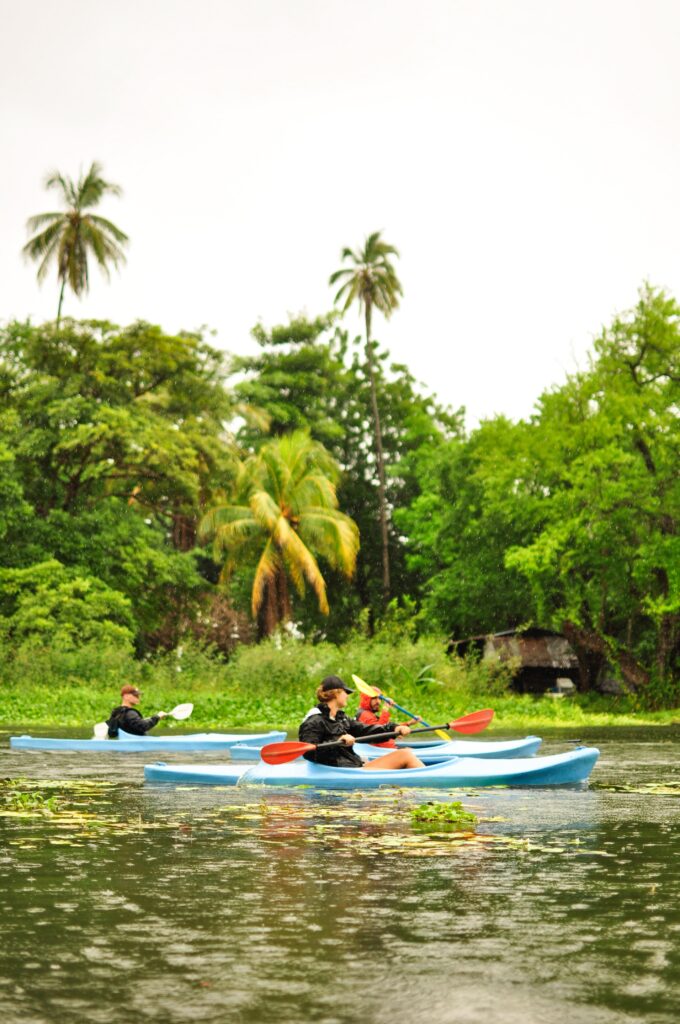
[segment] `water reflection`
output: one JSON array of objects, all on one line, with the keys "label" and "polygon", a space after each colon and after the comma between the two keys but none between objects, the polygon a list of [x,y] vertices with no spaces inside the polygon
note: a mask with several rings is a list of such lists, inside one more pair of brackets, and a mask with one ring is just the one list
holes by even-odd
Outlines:
[{"label": "water reflection", "polygon": [[[22,752],[20,758],[0,746],[0,776],[70,782],[63,797],[106,824],[61,829],[33,819],[0,819],[2,844],[0,1013],[8,1024],[30,1021],[196,1021],[257,1024],[317,1021],[325,1024],[384,1023],[406,1015],[410,1024],[554,1022],[671,1024],[679,1016],[678,799],[668,794],[620,791],[680,781],[676,749],[655,733],[624,736],[619,732],[593,737],[604,753],[588,790],[484,790],[462,797],[486,822],[479,829],[522,844],[458,844],[429,856],[410,846],[406,809],[424,798],[413,791],[350,797],[325,792],[148,788],[140,782],[143,755],[115,759]],[[78,782],[90,778],[105,785],[78,792]]]}]

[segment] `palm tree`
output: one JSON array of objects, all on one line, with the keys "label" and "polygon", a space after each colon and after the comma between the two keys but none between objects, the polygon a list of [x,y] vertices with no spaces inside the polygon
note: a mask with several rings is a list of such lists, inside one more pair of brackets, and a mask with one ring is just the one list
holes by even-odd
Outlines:
[{"label": "palm tree", "polygon": [[76,296],[80,296],[89,289],[88,255],[92,252],[106,278],[110,277],[109,263],[116,266],[126,260],[122,247],[128,240],[127,236],[109,220],[86,211],[98,205],[105,194],[121,195],[121,187],[103,180],[101,165],[93,161],[89,171],[76,182],[56,171],[46,177],[45,188],[58,190],[67,210],[40,214],[30,218],[27,222],[28,233],[36,232],[23,249],[24,256],[39,262],[37,276],[39,283],[45,279],[51,264],[56,263],[58,278],[61,282],[57,316],[57,328],[60,321],[65,287],[67,282]]},{"label": "palm tree", "polygon": [[311,440],[307,431],[298,431],[268,443],[242,464],[234,502],[214,507],[205,514],[198,529],[201,541],[213,540],[216,560],[226,559],[220,579],[228,579],[236,565],[257,562],[252,590],[252,615],[258,622],[261,635],[268,636],[280,622],[290,621],[292,608],[288,580],[303,597],[306,583],[312,587],[323,615],[329,612],[325,582],[316,559],[321,556],[333,567],[352,577],[359,547],[359,535],[355,522],[337,509],[336,484],[339,475],[337,464],[321,444]]},{"label": "palm tree", "polygon": [[343,249],[341,256],[343,261],[349,261],[350,266],[344,267],[332,274],[329,280],[330,286],[342,281],[334,302],[344,301],[343,312],[355,301],[364,312],[366,333],[366,359],[370,383],[379,489],[379,509],[382,541],[383,595],[386,605],[390,594],[390,576],[387,511],[385,491],[385,475],[381,427],[377,399],[371,331],[373,308],[377,309],[388,319],[398,306],[403,290],[389,257],[399,257],[397,249],[380,239],[381,232],[375,232],[368,237],[362,250]]}]

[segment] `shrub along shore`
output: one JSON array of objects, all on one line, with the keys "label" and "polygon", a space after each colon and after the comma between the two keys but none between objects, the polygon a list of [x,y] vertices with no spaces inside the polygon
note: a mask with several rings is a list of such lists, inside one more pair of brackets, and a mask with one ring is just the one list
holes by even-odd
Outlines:
[{"label": "shrub along shore", "polygon": [[[227,663],[206,650],[191,646],[140,662],[115,649],[85,647],[77,651],[27,649],[11,659],[4,659],[0,683],[0,727],[74,727],[88,732],[93,723],[105,719],[118,701],[121,684],[132,681],[143,690],[142,712],[149,715],[190,699],[196,707],[189,723],[162,723],[158,729],[213,730],[285,728],[293,733],[307,710],[313,705],[316,686],[326,674],[337,673],[351,685],[352,672],[386,692],[404,706],[436,724],[486,706],[497,712],[489,732],[575,727],[667,725],[680,720],[680,710],[646,711],[635,696],[613,697],[591,694],[559,699],[516,695],[510,688],[511,668],[448,658],[439,639],[382,642],[358,636],[345,645],[322,643],[315,645],[278,638],[256,646],[241,646]],[[353,697],[348,708],[353,713],[359,702]]]}]

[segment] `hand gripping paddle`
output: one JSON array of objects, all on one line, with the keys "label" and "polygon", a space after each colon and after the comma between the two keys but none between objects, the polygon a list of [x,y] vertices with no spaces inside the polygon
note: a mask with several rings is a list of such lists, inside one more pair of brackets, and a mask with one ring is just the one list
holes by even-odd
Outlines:
[{"label": "hand gripping paddle", "polygon": [[[342,745],[342,741],[334,741],[318,745],[304,742],[287,741],[264,745],[260,752],[262,760],[273,765],[286,763],[317,749]],[[411,730],[410,734],[435,731],[441,729],[449,729],[468,734],[479,732],[486,728],[495,714],[491,708],[475,712],[443,725],[433,726]],[[370,742],[391,739],[397,735],[395,731],[371,735]]]},{"label": "hand gripping paddle", "polygon": [[[358,690],[363,694],[372,697],[377,697],[393,706],[404,714],[417,721],[421,722],[425,726],[429,725],[424,719],[402,707],[393,700],[380,693],[359,677],[353,674],[352,679]],[[445,732],[435,728],[436,734],[444,740],[448,741],[449,737]]]},{"label": "hand gripping paddle", "polygon": [[[187,719],[192,714],[194,706],[193,703],[185,703],[175,706],[168,714],[168,716],[180,721]],[[106,722],[100,722],[93,727],[94,739],[104,739],[108,738],[108,726]]]}]

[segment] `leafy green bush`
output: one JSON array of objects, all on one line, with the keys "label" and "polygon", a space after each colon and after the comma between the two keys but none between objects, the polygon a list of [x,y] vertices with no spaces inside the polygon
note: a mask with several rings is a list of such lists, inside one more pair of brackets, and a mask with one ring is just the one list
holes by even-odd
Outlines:
[{"label": "leafy green bush", "polygon": [[[210,650],[189,642],[173,651],[136,661],[127,648],[90,644],[74,649],[27,642],[15,651],[0,643],[0,719],[6,724],[88,726],[104,719],[118,701],[121,684],[134,681],[143,687],[143,712],[166,710],[188,699],[196,705],[191,720],[181,725],[165,719],[157,729],[189,728],[232,729],[286,728],[294,732],[306,711],[315,703],[315,690],[325,674],[339,674],[351,685],[352,672],[436,725],[488,705],[497,709],[492,728],[531,729],[566,726],[579,729],[588,725],[636,724],[640,709],[634,698],[583,694],[565,702],[497,691],[508,682],[510,669],[447,657],[443,643],[431,639],[387,644],[361,637],[339,646],[329,643],[314,645],[277,635],[260,645],[239,647],[228,662]],[[644,715],[645,723],[672,721],[673,711]],[[347,707],[354,714],[358,703],[356,694]]]},{"label": "leafy green bush", "polygon": [[23,569],[0,569],[0,638],[6,645],[18,648],[24,645],[54,644],[64,650],[75,649],[84,644],[94,644],[132,649],[134,630],[130,601],[121,593],[111,588],[95,577],[66,568],[56,560],[52,559]]}]

